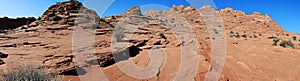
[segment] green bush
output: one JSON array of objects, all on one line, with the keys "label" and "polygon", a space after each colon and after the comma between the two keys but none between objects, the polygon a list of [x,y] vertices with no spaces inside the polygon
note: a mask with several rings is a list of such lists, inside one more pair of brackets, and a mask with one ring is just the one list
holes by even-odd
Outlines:
[{"label": "green bush", "polygon": [[233,31],[230,31],[230,37],[234,37],[235,35]]},{"label": "green bush", "polygon": [[17,69],[9,69],[6,73],[2,75],[1,80],[2,81],[59,81],[62,79],[60,78],[56,75],[44,72],[43,70],[34,68],[31,66],[22,66]]},{"label": "green bush", "polygon": [[215,34],[219,34],[218,30],[217,29],[213,29],[213,30]]},{"label": "green bush", "polygon": [[165,35],[163,33],[159,32],[155,34],[157,35],[155,36],[161,37],[159,38],[167,39]]},{"label": "green bush", "polygon": [[289,46],[294,49],[295,47],[292,41],[290,40],[288,41],[287,42],[288,46]]},{"label": "green bush", "polygon": [[276,36],[272,35],[270,35],[272,36],[267,38],[269,39],[278,39]]},{"label": "green bush", "polygon": [[240,38],[240,37],[239,33],[236,33],[235,37],[236,35],[236,38]]},{"label": "green bush", "polygon": [[256,38],[257,38],[257,36],[254,32],[253,37]]},{"label": "green bush", "polygon": [[275,39],[272,41],[274,41],[273,45],[278,46],[286,47],[290,47],[294,49],[295,48],[294,45],[291,40],[289,40],[287,41],[280,38]]},{"label": "green bush", "polygon": [[247,38],[247,35],[245,34],[242,35],[243,38]]},{"label": "green bush", "polygon": [[296,38],[298,37],[294,36],[291,38],[295,41],[298,39]]}]

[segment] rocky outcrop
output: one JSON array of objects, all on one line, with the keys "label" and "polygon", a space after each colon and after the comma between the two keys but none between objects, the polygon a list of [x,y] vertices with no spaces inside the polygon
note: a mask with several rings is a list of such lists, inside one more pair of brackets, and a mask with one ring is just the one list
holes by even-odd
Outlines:
[{"label": "rocky outcrop", "polygon": [[1,18],[0,19],[0,30],[14,29],[23,25],[28,25],[35,21],[36,19],[34,17],[30,17],[26,18],[25,17],[21,18],[16,18],[16,19],[5,17]]},{"label": "rocky outcrop", "polygon": [[[13,34],[4,35],[0,35],[0,50],[9,54],[10,59],[4,59],[9,56],[0,52],[0,65],[10,65],[7,63],[18,63],[24,61],[30,61],[30,63],[36,63],[47,69],[52,73],[56,73],[76,75],[76,68],[83,68],[92,66],[96,66],[101,69],[110,80],[139,80],[129,76],[118,70],[116,64],[123,63],[126,67],[128,63],[123,61],[131,60],[135,64],[142,67],[146,67],[151,64],[148,53],[153,53],[153,49],[165,50],[164,54],[168,57],[164,66],[157,68],[154,77],[146,80],[173,80],[174,76],[178,73],[180,63],[189,63],[187,62],[181,62],[181,55],[190,54],[190,53],[181,54],[182,47],[197,43],[200,45],[199,49],[200,55],[188,55],[187,59],[200,58],[199,68],[197,73],[197,77],[192,77],[197,81],[201,81],[205,79],[207,73],[213,70],[214,66],[210,66],[212,57],[212,51],[211,41],[215,39],[209,35],[209,30],[202,15],[206,15],[207,19],[219,19],[213,14],[209,13],[201,14],[201,12],[221,12],[217,15],[223,20],[226,31],[232,31],[241,33],[250,31],[249,33],[254,31],[258,34],[263,33],[260,39],[247,39],[255,41],[254,43],[250,41],[228,38],[227,46],[230,48],[227,54],[225,68],[224,72],[221,76],[222,80],[242,80],[234,76],[245,77],[238,73],[247,72],[257,73],[259,76],[251,76],[257,78],[265,78],[260,76],[266,75],[264,71],[270,71],[275,72],[282,69],[265,68],[264,66],[275,61],[274,64],[298,62],[296,57],[284,58],[278,58],[278,61],[266,58],[269,53],[281,53],[286,54],[283,56],[289,56],[286,52],[291,52],[299,53],[298,49],[285,51],[280,48],[271,48],[270,42],[266,36],[272,33],[283,31],[280,26],[273,21],[268,15],[257,13],[249,14],[229,8],[218,10],[208,6],[204,7],[200,9],[196,9],[192,6],[174,6],[168,11],[164,11],[152,10],[142,15],[140,8],[136,6],[130,9],[123,14],[102,18],[100,19],[96,12],[86,8],[78,1],[72,0],[51,5],[38,20],[26,26],[20,27],[20,31]],[[88,35],[95,35],[95,45],[89,44],[77,51],[73,51],[74,38],[72,29],[85,26],[94,26],[98,26]],[[114,29],[118,24],[125,28],[123,34],[131,36],[122,38],[121,42],[116,43],[112,40]],[[188,37],[190,36],[175,36],[175,34],[179,35],[183,33],[192,33],[187,30],[186,32],[184,27],[190,27],[194,32],[196,40],[187,39],[187,41],[180,41],[179,39]],[[244,49],[250,48],[247,44],[259,45],[252,48],[264,47],[269,48],[264,50],[257,49],[249,51]],[[90,42],[83,39],[81,35],[76,41],[84,41],[76,44],[85,46],[82,42]],[[269,63],[256,64],[252,61],[261,60]],[[194,73],[187,70],[182,74],[189,76]],[[269,55],[270,57],[281,57],[282,54]],[[83,51],[92,49],[94,53],[86,53]],[[216,30],[214,33],[224,34]],[[248,66],[248,64],[255,64],[255,66]],[[232,71],[232,67],[239,70]],[[277,77],[282,77],[282,75],[273,75]],[[183,69],[190,68],[184,65]],[[137,69],[128,68],[132,71]],[[77,55],[71,55],[75,53],[80,53]],[[289,59],[289,61],[281,60],[283,59]],[[267,49],[277,49],[271,51]],[[213,27],[222,27],[221,25]],[[81,31],[80,34],[87,31]],[[246,69],[240,69],[241,66]],[[263,55],[263,59],[259,57]],[[176,29],[181,31],[176,32]],[[159,55],[155,53],[152,55]],[[295,68],[290,68],[294,70]]]},{"label": "rocky outcrop", "polygon": [[101,23],[106,23],[111,25],[115,25],[118,19],[128,16],[142,16],[143,14],[142,15],[140,7],[136,6],[133,7],[129,9],[125,12],[123,14],[111,16],[103,18],[100,19],[103,20],[99,22]]},{"label": "rocky outcrop", "polygon": [[[233,31],[238,31],[242,33],[242,32],[246,31],[251,30],[251,32],[267,33],[269,34],[279,32],[277,33],[282,33],[287,32],[271,18],[266,14],[262,14],[258,12],[253,12],[253,14],[248,14],[242,11],[231,9],[233,8],[225,8],[227,9],[223,9],[219,10],[221,16],[224,22],[225,26],[227,29],[231,29]],[[242,27],[242,31],[241,29]]]},{"label": "rocky outcrop", "polygon": [[125,15],[136,15],[141,16],[142,14],[140,8],[138,6],[134,6],[134,7],[127,10],[124,14]]},{"label": "rocky outcrop", "polygon": [[39,21],[43,23],[40,24],[54,25],[55,24],[65,25],[64,24],[72,25],[84,23],[89,22],[94,24],[98,24],[100,18],[95,11],[89,9],[83,6],[81,2],[74,0],[73,0],[65,2],[57,3],[56,4],[51,6],[44,12]]}]

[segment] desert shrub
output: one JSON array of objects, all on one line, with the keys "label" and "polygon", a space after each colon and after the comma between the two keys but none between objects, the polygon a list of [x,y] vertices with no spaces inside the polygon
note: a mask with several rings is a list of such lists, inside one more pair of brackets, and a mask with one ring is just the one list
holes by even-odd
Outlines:
[{"label": "desert shrub", "polygon": [[277,39],[277,37],[273,35],[272,34],[269,38],[268,36],[268,39]]},{"label": "desert shrub", "polygon": [[294,36],[291,38],[295,41],[298,39],[296,38],[298,37]]},{"label": "desert shrub", "polygon": [[287,41],[279,38],[277,39],[272,40],[274,41],[273,45],[278,46],[286,47],[290,47],[294,49],[295,48],[294,45],[291,40],[289,40]]},{"label": "desert shrub", "polygon": [[125,29],[118,26],[115,27],[117,28],[113,28],[115,29],[111,32],[114,34],[112,34],[115,41],[119,42],[120,41],[126,36],[123,34]]},{"label": "desert shrub", "polygon": [[156,36],[160,37],[161,38],[166,39],[166,37],[163,33],[159,32],[155,34],[157,35]]},{"label": "desert shrub", "polygon": [[245,34],[242,35],[243,38],[247,38],[247,35]]},{"label": "desert shrub", "polygon": [[241,38],[240,37],[239,33],[236,33],[235,37],[237,38]]},{"label": "desert shrub", "polygon": [[257,38],[257,36],[254,32],[253,37],[253,38]]},{"label": "desert shrub", "polygon": [[273,39],[273,45],[276,46],[280,45],[279,41],[280,42],[282,42],[282,39]]},{"label": "desert shrub", "polygon": [[294,49],[295,47],[292,41],[290,40],[288,41],[287,42],[288,46],[289,46]]},{"label": "desert shrub", "polygon": [[191,19],[189,20],[193,22],[195,20]]},{"label": "desert shrub", "polygon": [[203,37],[206,39],[210,39],[210,37],[208,36]]},{"label": "desert shrub", "polygon": [[219,34],[218,30],[217,29],[213,29],[213,30],[215,34]]},{"label": "desert shrub", "polygon": [[[277,36],[279,36],[279,33],[277,32],[274,34]],[[283,33],[283,35],[284,35],[284,34]]]},{"label": "desert shrub", "polygon": [[211,38],[214,40],[217,38],[213,37]]},{"label": "desert shrub", "polygon": [[9,69],[6,73],[2,75],[1,81],[59,81],[62,79],[57,76],[57,75],[44,72],[43,70],[34,68],[33,66],[22,66],[17,69]]},{"label": "desert shrub", "polygon": [[233,31],[230,31],[230,37],[234,37],[235,35]]},{"label": "desert shrub", "polygon": [[286,34],[286,36],[289,36],[289,34]]}]

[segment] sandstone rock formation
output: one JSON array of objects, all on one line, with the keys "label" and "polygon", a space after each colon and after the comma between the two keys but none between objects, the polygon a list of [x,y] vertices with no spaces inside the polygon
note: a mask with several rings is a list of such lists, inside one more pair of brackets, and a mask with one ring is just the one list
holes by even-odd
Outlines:
[{"label": "sandstone rock formation", "polygon": [[[228,8],[220,10],[213,9],[212,7],[206,6],[196,10],[193,6],[174,6],[168,11],[151,10],[142,15],[139,7],[135,6],[122,14],[103,18],[99,18],[95,11],[85,8],[79,1],[71,0],[50,6],[44,13],[39,20],[32,22],[30,26],[17,28],[11,33],[0,35],[0,57],[5,57],[5,60],[0,59],[0,67],[4,66],[7,68],[18,68],[14,65],[20,62],[29,62],[48,69],[47,71],[53,73],[59,73],[65,75],[67,81],[71,77],[73,80],[78,78],[78,76],[86,76],[98,70],[102,70],[108,80],[123,80],[127,81],[148,80],[173,80],[181,68],[185,70],[179,74],[184,74],[183,78],[191,77],[197,81],[201,81],[205,80],[207,74],[216,68],[210,64],[214,63],[213,53],[215,48],[226,49],[225,64],[219,80],[223,81],[250,80],[298,80],[299,65],[297,65],[299,61],[299,45],[295,45],[295,49],[284,48],[280,47],[272,46],[272,40],[267,38],[274,35],[284,39],[288,39],[294,36],[300,37],[300,35],[288,32],[283,29],[267,15],[258,13],[250,14]],[[73,32],[75,28],[82,28],[90,27],[92,31],[95,41],[92,45],[82,48],[77,51],[73,51],[74,34]],[[128,75],[121,70],[120,67],[127,71],[134,72],[137,70],[127,66],[131,66],[130,61],[140,67],[146,67],[153,62],[162,64],[153,65],[155,66],[153,78],[141,79]],[[197,71],[187,70],[189,65],[181,65],[183,55],[187,55],[188,60],[193,59],[199,59],[199,67],[195,67]],[[225,35],[224,42],[227,48],[219,47],[211,47],[220,43],[214,44],[210,41],[218,41],[218,38],[211,36],[211,32],[219,35],[221,34]],[[115,42],[113,37],[115,32],[118,27],[124,27],[124,36],[120,42]],[[164,50],[166,57],[153,61],[151,56],[160,54],[149,54],[153,49]],[[188,45],[200,45],[197,49],[190,50],[192,51],[198,50],[199,54],[193,55],[194,52],[188,53],[182,53],[182,49],[189,49]],[[208,23],[214,23],[215,27],[223,28],[226,30],[208,28]],[[84,50],[89,50],[94,48],[94,53],[84,53]],[[82,68],[95,67],[98,69],[91,71]],[[179,35],[183,33],[189,35],[196,34],[192,36]],[[209,19],[216,22],[208,22],[204,19]],[[222,21],[223,25],[215,24]],[[235,32],[230,37],[230,31]],[[86,31],[78,33],[86,34]],[[79,68],[82,72],[76,72]],[[81,55],[72,55],[75,53]],[[84,42],[91,42],[89,41],[81,41]],[[79,36],[77,39],[80,40]]]},{"label": "sandstone rock formation", "polygon": [[125,11],[125,15],[137,15],[141,16],[142,14],[140,8],[138,6],[134,6],[134,7],[130,9],[126,12]]},{"label": "sandstone rock formation", "polygon": [[[47,25],[59,24],[62,25],[66,24],[71,25],[75,25],[75,23],[79,24],[82,23],[87,22],[91,22],[97,24],[98,24],[100,18],[95,11],[85,8],[80,2],[75,0],[75,1],[64,2],[58,3],[49,7],[43,14],[40,19],[39,21]],[[77,22],[75,22],[76,20]]]}]

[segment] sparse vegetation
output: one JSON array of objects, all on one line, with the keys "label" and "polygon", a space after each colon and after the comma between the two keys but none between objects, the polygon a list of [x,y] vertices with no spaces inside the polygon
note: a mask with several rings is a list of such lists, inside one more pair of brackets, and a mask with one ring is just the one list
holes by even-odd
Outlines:
[{"label": "sparse vegetation", "polygon": [[253,37],[253,38],[257,38],[257,36],[254,32]]},{"label": "sparse vegetation", "polygon": [[280,38],[275,38],[277,39],[273,39],[273,43],[274,41],[273,45],[277,46],[281,46],[287,48],[285,47],[290,47],[294,49],[295,48],[294,45],[291,40],[289,40],[287,41]]},{"label": "sparse vegetation", "polygon": [[213,29],[213,30],[215,34],[219,34],[218,30],[217,29]]},{"label": "sparse vegetation", "polygon": [[2,81],[59,81],[61,80],[57,75],[44,72],[43,70],[34,68],[33,66],[22,66],[17,69],[9,69],[6,73],[2,75],[1,80]]},{"label": "sparse vegetation", "polygon": [[[248,38],[246,31],[242,31],[245,33],[241,35],[238,34],[240,33],[235,33],[232,31],[230,31],[230,35],[228,36],[233,37],[239,38],[242,37],[246,40],[247,40],[247,36]],[[258,38],[257,34],[256,33],[255,31],[254,34],[249,36],[249,38]],[[260,34],[259,34],[260,36],[262,35]],[[271,37],[270,39],[272,39]]]},{"label": "sparse vegetation", "polygon": [[242,35],[243,38],[247,38],[247,35],[245,34]]},{"label": "sparse vegetation", "polygon": [[296,38],[298,37],[294,36],[291,38],[295,41],[298,39]]},{"label": "sparse vegetation", "polygon": [[159,32],[155,34],[157,35],[156,36],[160,37],[161,38],[166,39],[166,37],[163,33]]},{"label": "sparse vegetation", "polygon": [[207,39],[211,39],[210,38],[209,36],[207,36],[203,38]]},{"label": "sparse vegetation", "polygon": [[215,37],[212,37],[213,40],[215,40]]},{"label": "sparse vegetation", "polygon": [[236,33],[235,37],[237,38],[241,38],[240,37],[239,33]]},{"label": "sparse vegetation", "polygon": [[268,39],[277,39],[277,37],[273,35],[272,34],[269,38],[268,36]]},{"label": "sparse vegetation", "polygon": [[230,31],[230,37],[234,37],[235,35],[233,31]]},{"label": "sparse vegetation", "polygon": [[[274,34],[277,36],[279,36],[279,33],[277,32]],[[284,34],[283,33],[283,35],[284,35]]]}]

